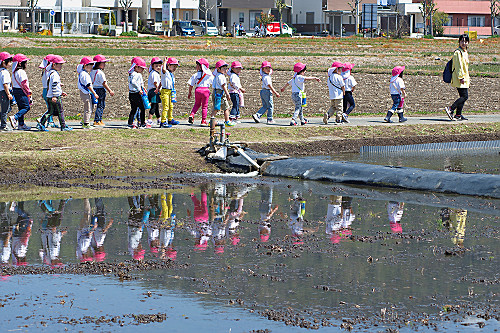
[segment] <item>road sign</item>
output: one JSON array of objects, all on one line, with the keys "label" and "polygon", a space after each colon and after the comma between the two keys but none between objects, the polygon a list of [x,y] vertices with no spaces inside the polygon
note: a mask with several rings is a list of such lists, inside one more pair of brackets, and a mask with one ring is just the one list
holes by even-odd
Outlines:
[{"label": "road sign", "polygon": [[55,14],[55,11],[53,10],[52,10],[48,13],[52,16],[56,15]]}]

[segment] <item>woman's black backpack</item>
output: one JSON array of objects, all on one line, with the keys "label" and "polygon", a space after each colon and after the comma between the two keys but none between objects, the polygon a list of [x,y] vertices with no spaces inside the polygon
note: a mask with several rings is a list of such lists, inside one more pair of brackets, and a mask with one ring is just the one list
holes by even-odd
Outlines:
[{"label": "woman's black backpack", "polygon": [[453,58],[449,60],[446,65],[443,72],[443,81],[446,83],[451,83],[453,70],[452,71],[453,65]]}]

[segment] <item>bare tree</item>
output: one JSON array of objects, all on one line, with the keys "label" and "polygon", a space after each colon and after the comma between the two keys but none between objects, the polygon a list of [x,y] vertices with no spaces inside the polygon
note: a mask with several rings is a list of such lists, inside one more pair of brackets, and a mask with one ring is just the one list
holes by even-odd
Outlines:
[{"label": "bare tree", "polygon": [[495,23],[495,19],[500,13],[500,0],[490,0],[491,21],[491,31],[492,37],[494,34]]},{"label": "bare tree", "polygon": [[279,15],[280,31],[280,35],[284,34],[283,33],[282,24],[283,26],[282,14],[282,10],[287,7],[287,6],[284,0],[276,0],[276,8],[278,9]]},{"label": "bare tree", "polygon": [[429,18],[430,22],[430,35],[433,36],[433,24],[432,20],[434,14],[437,10],[434,0],[423,0],[421,1],[421,5],[419,8],[421,12],[424,22],[424,35],[427,35],[427,21]]},{"label": "bare tree", "polygon": [[216,0],[214,4],[212,5],[209,0],[200,0],[199,5],[199,9],[204,13],[205,25],[205,29],[204,34],[207,34],[208,26],[207,28],[208,15],[209,11],[216,7],[217,3],[217,0]]},{"label": "bare tree", "polygon": [[129,22],[128,16],[128,12],[129,10],[132,5],[133,0],[119,0],[119,5],[121,6],[125,13],[125,32],[128,32],[128,20]]},{"label": "bare tree", "polygon": [[351,9],[351,12],[352,14],[355,18],[355,34],[358,34],[359,24],[359,15],[360,17],[359,7],[362,1],[363,0],[351,0],[347,2],[347,3]]},{"label": "bare tree", "polygon": [[38,0],[28,0],[27,5],[29,7],[29,11],[31,20],[31,32],[36,33],[37,31],[36,26],[35,28],[36,23],[35,10],[38,4]]}]

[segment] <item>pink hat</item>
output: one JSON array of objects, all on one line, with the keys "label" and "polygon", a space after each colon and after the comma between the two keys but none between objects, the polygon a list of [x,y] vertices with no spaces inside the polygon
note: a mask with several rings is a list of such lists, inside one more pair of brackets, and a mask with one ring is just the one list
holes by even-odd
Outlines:
[{"label": "pink hat", "polygon": [[403,72],[405,70],[405,66],[397,66],[392,69],[392,76],[397,76]]},{"label": "pink hat", "polygon": [[10,58],[12,58],[12,55],[7,52],[0,52],[0,62],[4,61]]},{"label": "pink hat", "polygon": [[18,266],[27,266],[28,264],[28,263],[24,261],[20,262],[19,261],[15,264]]},{"label": "pink hat", "polygon": [[203,242],[205,243],[195,244],[194,250],[197,251],[204,251],[206,250],[208,246],[207,242]]},{"label": "pink hat", "polygon": [[352,63],[345,63],[343,66],[343,71],[347,71],[352,69],[354,66],[354,64]]},{"label": "pink hat", "polygon": [[201,58],[196,61],[196,62],[207,67],[208,69],[209,65],[209,63],[205,58]]},{"label": "pink hat", "polygon": [[179,64],[178,60],[174,57],[170,57],[172,58],[168,58],[167,61],[167,65],[177,65]]},{"label": "pink hat", "polygon": [[133,57],[131,64],[145,69],[147,68],[146,63],[141,57],[135,57],[134,59]]},{"label": "pink hat", "polygon": [[62,64],[66,62],[60,55],[54,55],[51,61],[52,63],[57,64]]},{"label": "pink hat", "polygon": [[231,68],[243,68],[241,63],[239,61],[235,61],[231,64]]},{"label": "pink hat", "polygon": [[335,61],[331,66],[331,67],[336,68],[341,68],[345,65],[337,61]]},{"label": "pink hat", "polygon": [[268,61],[263,61],[261,65],[261,68],[268,67],[272,68],[271,63]]},{"label": "pink hat", "polygon": [[31,60],[28,58],[23,54],[19,54],[21,53],[17,54],[13,57],[13,61],[15,62],[19,62],[19,63],[21,62]]},{"label": "pink hat", "polygon": [[108,59],[106,59],[103,55],[99,54],[95,56],[94,56],[93,60],[95,61],[93,62],[106,62],[110,60]]},{"label": "pink hat", "polygon": [[100,262],[104,261],[105,257],[106,257],[106,253],[103,251],[98,251],[97,253],[96,251],[94,255],[95,261]]},{"label": "pink hat", "polygon": [[84,66],[90,64],[94,64],[94,61],[88,56],[86,56],[81,59],[80,64]]},{"label": "pink hat", "polygon": [[150,249],[151,253],[157,253],[159,252],[159,248],[156,246],[151,246]]},{"label": "pink hat", "polygon": [[215,247],[214,252],[217,254],[223,254],[224,252],[224,245],[219,245]]},{"label": "pink hat", "polygon": [[170,248],[166,250],[166,254],[168,258],[172,260],[176,260],[177,255],[177,251],[173,249]]},{"label": "pink hat", "polygon": [[84,256],[86,257],[82,257],[80,260],[81,263],[93,261],[93,258],[92,257],[88,257]]},{"label": "pink hat", "polygon": [[231,242],[232,240],[232,245],[238,245],[238,244],[240,241],[240,237],[235,235],[235,236],[232,237]]},{"label": "pink hat", "polygon": [[295,64],[293,70],[294,72],[298,73],[302,71],[306,68],[306,65],[300,62],[299,62]]},{"label": "pink hat", "polygon": [[136,260],[140,260],[144,259],[145,250],[141,249],[143,250],[134,251],[133,258],[134,259]]},{"label": "pink hat", "polygon": [[260,236],[260,240],[263,242],[267,242],[269,239],[269,234],[261,234]]},{"label": "pink hat", "polygon": [[163,61],[158,57],[153,57],[151,61],[151,65],[155,64],[156,63],[163,63]]},{"label": "pink hat", "polygon": [[391,231],[394,233],[402,233],[402,227],[400,223],[392,222],[390,223]]},{"label": "pink hat", "polygon": [[55,55],[53,54],[49,54],[45,56],[44,59],[45,60],[49,61],[50,62],[51,62]]},{"label": "pink hat", "polygon": [[218,68],[225,66],[229,66],[228,65],[224,60],[220,60],[216,63],[215,67]]}]

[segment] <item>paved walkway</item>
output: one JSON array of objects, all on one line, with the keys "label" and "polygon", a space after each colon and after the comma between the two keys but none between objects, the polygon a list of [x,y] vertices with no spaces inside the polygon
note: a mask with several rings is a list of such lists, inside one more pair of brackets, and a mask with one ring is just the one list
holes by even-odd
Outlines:
[{"label": "paved walkway", "polygon": [[[317,117],[309,118],[307,126],[392,126],[397,125],[399,126],[409,124],[434,124],[461,123],[465,124],[470,123],[479,123],[500,122],[500,114],[470,115],[465,115],[470,120],[466,121],[450,121],[444,113],[442,116],[425,116],[407,117],[408,121],[404,123],[399,123],[397,115],[392,116],[394,123],[388,124],[383,121],[383,117],[349,117],[350,123],[336,124],[330,119],[328,125],[323,124],[322,118]],[[250,118],[242,119],[240,124],[236,124],[235,128],[256,128],[264,126],[286,127],[290,127],[290,118],[275,118],[276,124],[266,125],[265,116],[261,123],[256,123]],[[107,120],[104,129],[128,129],[126,120]],[[187,123],[187,119],[177,119],[181,123],[173,128],[185,129],[190,128],[202,128],[200,125],[200,118],[195,118],[195,123],[191,125]],[[66,123],[75,129],[81,129],[80,121],[74,121],[70,120]],[[35,122],[28,121],[26,124],[33,127],[31,131],[35,131]],[[158,128],[155,121],[153,129]],[[50,127],[49,131],[57,130]],[[223,119],[219,116],[218,120]],[[103,127],[96,127],[96,129],[101,128]]]}]

